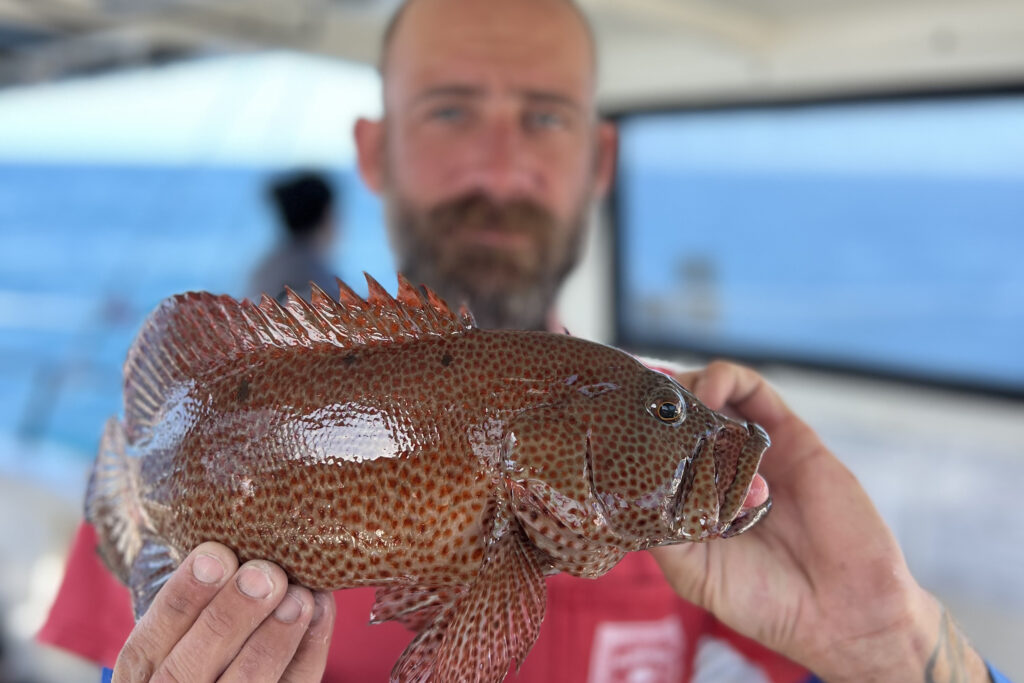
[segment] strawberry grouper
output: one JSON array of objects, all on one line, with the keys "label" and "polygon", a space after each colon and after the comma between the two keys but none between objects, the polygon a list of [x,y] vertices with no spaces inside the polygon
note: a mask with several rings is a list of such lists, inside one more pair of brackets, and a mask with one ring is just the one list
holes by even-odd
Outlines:
[{"label": "strawberry grouper", "polygon": [[337,301],[315,287],[309,303],[292,295],[284,307],[266,297],[258,304],[201,292],[170,297],[150,316],[130,350],[125,366],[124,419],[108,421],[87,494],[86,515],[99,532],[102,556],[115,574],[130,587],[137,616],[144,612],[167,577],[196,545],[215,540],[233,548],[242,560],[261,557],[279,564],[295,582],[320,591],[372,585],[378,589],[371,620],[398,620],[418,633],[393,668],[393,681],[499,681],[526,656],[538,634],[546,607],[545,576],[559,571],[582,577],[600,577],[632,550],[739,534],[762,518],[771,505],[743,506],[769,439],[763,430],[710,411],[669,376],[651,370],[620,350],[559,334],[478,329],[467,311],[455,312],[428,290],[418,290],[401,277],[394,299],[371,279],[365,301],[343,284]]}]

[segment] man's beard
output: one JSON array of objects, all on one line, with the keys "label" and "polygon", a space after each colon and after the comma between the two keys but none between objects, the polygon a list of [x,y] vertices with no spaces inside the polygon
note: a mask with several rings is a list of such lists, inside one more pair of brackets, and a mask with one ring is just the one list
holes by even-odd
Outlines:
[{"label": "man's beard", "polygon": [[418,212],[398,197],[389,197],[387,204],[390,239],[398,260],[399,269],[413,284],[424,284],[433,289],[452,306],[467,305],[481,328],[547,329],[547,320],[561,284],[580,259],[587,216],[587,205],[582,205],[567,223],[561,225],[552,213],[530,200],[516,200],[498,204],[482,193],[474,193],[441,204],[425,212]]}]

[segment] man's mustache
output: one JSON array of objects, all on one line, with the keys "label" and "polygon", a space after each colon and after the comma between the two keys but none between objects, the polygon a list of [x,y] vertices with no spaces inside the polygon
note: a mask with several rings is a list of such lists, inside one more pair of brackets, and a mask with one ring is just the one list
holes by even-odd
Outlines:
[{"label": "man's mustache", "polygon": [[428,224],[434,226],[441,236],[448,237],[460,229],[468,226],[508,232],[549,234],[556,222],[555,217],[547,210],[535,202],[525,199],[517,199],[499,202],[482,193],[473,193],[440,204],[429,211],[427,217]]}]

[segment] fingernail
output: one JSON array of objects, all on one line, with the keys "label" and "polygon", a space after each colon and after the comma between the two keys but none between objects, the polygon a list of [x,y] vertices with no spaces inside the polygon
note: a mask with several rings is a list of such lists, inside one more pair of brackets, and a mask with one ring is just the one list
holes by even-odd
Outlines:
[{"label": "fingernail", "polygon": [[225,568],[218,558],[205,553],[196,556],[193,560],[192,569],[194,577],[199,581],[206,584],[214,584],[221,580],[224,576]]},{"label": "fingernail", "polygon": [[326,609],[326,600],[333,599],[330,595],[320,594],[314,594],[314,608],[311,623],[317,623],[324,616]]},{"label": "fingernail", "polygon": [[303,605],[296,593],[296,589],[290,587],[284,598],[275,610],[274,615],[280,621],[286,623],[292,623],[298,619],[301,614],[303,609]]},{"label": "fingernail", "polygon": [[258,567],[250,565],[242,569],[236,580],[237,585],[240,591],[246,595],[253,598],[260,599],[266,598],[273,590],[273,585],[267,573]]}]

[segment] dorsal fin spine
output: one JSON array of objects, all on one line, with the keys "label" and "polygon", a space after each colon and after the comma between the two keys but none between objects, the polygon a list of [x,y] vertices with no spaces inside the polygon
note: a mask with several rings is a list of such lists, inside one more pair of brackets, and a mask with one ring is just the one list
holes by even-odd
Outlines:
[{"label": "dorsal fin spine", "polygon": [[297,330],[291,324],[292,318],[287,312],[276,300],[264,295],[259,306],[260,311],[266,318],[268,325],[274,333],[274,338],[279,341],[277,345],[286,346],[293,345],[301,341],[301,334],[296,335]]},{"label": "dorsal fin spine", "polygon": [[403,275],[398,274],[398,280],[399,286],[396,298],[406,306],[419,307],[421,300],[416,290]]},{"label": "dorsal fin spine", "polygon": [[361,308],[365,306],[365,301],[360,297],[340,279],[336,278],[339,290],[338,303],[343,307],[352,307]]},{"label": "dorsal fin spine", "polygon": [[459,309],[459,316],[463,323],[471,328],[474,324],[475,326],[475,321],[468,307],[464,304],[462,304]]},{"label": "dorsal fin spine", "polygon": [[327,342],[330,337],[330,330],[327,321],[307,302],[289,289],[287,310],[301,322],[308,337],[315,342]]},{"label": "dorsal fin spine", "polygon": [[366,280],[368,289],[368,295],[366,300],[369,305],[373,307],[381,307],[386,306],[393,301],[393,300],[383,287],[369,274],[364,272],[364,276]]},{"label": "dorsal fin spine", "polygon": [[310,301],[313,306],[317,307],[325,301],[331,301],[329,295],[318,285],[314,281],[310,283],[311,290]]},{"label": "dorsal fin spine", "polygon": [[247,328],[254,336],[256,346],[271,346],[275,344],[272,332],[268,320],[259,307],[255,303],[249,302],[245,302],[249,305],[243,309],[244,317],[248,324]]}]

